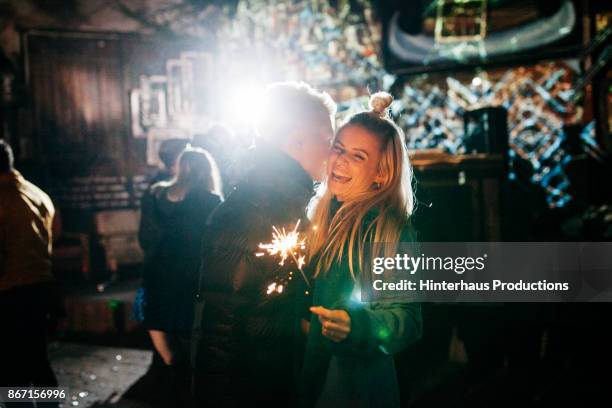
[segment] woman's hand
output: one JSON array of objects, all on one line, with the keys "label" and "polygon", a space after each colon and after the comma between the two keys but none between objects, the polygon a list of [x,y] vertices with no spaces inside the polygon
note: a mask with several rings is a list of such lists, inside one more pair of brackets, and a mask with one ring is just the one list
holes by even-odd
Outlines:
[{"label": "woman's hand", "polygon": [[345,310],[330,310],[320,306],[315,306],[310,308],[311,312],[317,315],[322,326],[322,335],[336,342],[340,342],[346,339],[351,330],[351,318]]}]

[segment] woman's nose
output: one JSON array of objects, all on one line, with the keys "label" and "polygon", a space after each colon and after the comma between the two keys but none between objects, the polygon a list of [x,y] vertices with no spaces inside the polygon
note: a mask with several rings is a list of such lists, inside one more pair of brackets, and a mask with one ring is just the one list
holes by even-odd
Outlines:
[{"label": "woman's nose", "polygon": [[339,166],[345,167],[348,163],[348,161],[345,155],[344,154],[340,154],[337,159],[335,163]]}]

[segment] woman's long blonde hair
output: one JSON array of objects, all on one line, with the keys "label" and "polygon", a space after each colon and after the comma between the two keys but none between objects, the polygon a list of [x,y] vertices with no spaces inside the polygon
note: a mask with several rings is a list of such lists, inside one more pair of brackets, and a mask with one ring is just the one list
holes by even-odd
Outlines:
[{"label": "woman's long blonde hair", "polygon": [[[317,276],[321,271],[328,271],[334,262],[340,262],[345,249],[348,248],[348,259],[350,274],[356,279],[355,269],[352,261],[356,253],[360,271],[363,265],[364,248],[367,242],[376,243],[397,244],[403,227],[412,213],[414,205],[414,199],[412,187],[412,171],[404,141],[404,133],[388,116],[387,109],[393,98],[387,93],[375,93],[370,100],[371,110],[352,115],[339,129],[335,138],[344,130],[352,126],[359,126],[381,140],[382,152],[379,168],[382,179],[379,185],[369,191],[361,193],[349,201],[344,202],[335,214],[331,214],[332,193],[328,190],[326,180],[320,185],[315,196],[309,204],[308,213],[313,226],[309,231],[308,244],[309,259],[317,261],[313,275]],[[379,210],[371,222],[364,226],[364,218],[369,211],[374,209]],[[393,256],[395,249],[390,245],[385,245],[385,256]]]}]

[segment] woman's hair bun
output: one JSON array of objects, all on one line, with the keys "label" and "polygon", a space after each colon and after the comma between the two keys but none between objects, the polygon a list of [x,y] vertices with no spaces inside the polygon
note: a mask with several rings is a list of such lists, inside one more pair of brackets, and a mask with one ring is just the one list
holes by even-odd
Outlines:
[{"label": "woman's hair bun", "polygon": [[378,92],[370,95],[369,105],[372,111],[382,117],[386,117],[387,111],[393,100],[393,96],[388,93],[384,92]]}]

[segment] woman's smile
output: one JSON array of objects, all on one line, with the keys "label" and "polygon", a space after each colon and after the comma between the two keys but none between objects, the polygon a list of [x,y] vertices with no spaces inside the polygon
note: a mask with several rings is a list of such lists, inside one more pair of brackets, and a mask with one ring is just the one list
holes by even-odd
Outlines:
[{"label": "woman's smile", "polygon": [[348,183],[352,178],[351,177],[342,175],[335,171],[332,172],[332,177],[333,181],[337,183],[344,184]]}]

